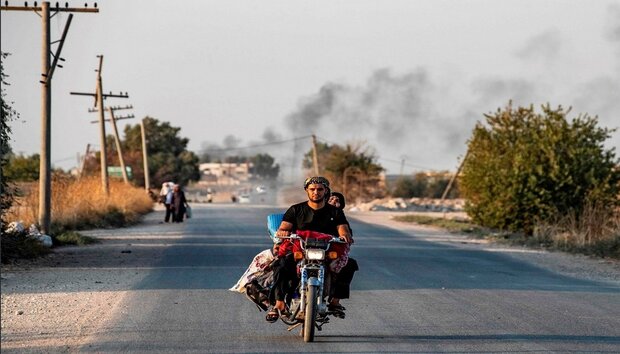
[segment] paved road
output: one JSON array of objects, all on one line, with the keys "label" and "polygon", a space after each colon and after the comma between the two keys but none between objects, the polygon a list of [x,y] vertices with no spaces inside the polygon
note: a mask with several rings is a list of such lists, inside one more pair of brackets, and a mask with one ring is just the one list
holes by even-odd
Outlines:
[{"label": "paved road", "polygon": [[335,319],[316,335],[316,343],[304,343],[296,331],[287,332],[283,323],[270,324],[264,321],[264,315],[242,295],[228,291],[243,272],[255,254],[270,246],[265,223],[267,214],[281,210],[262,206],[205,205],[193,207],[194,218],[182,224],[159,224],[160,212],[149,215],[143,225],[125,230],[99,231],[90,233],[107,239],[106,246],[128,251],[100,266],[105,269],[138,274],[119,304],[79,350],[86,352],[164,352],[233,353],[275,352],[280,353],[317,352],[393,353],[410,352],[470,353],[620,352],[620,285],[611,283],[601,283],[558,275],[500,253],[484,251],[481,246],[456,242],[432,242],[447,239],[433,230],[408,228],[404,231],[350,218],[356,241],[351,255],[358,259],[361,268],[354,280],[352,298],[343,302],[348,309],[346,320]]}]

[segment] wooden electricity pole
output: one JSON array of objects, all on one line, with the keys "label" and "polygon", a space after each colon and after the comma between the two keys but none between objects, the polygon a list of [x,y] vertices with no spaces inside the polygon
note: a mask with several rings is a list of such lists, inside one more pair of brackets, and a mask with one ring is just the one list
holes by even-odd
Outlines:
[{"label": "wooden electricity pole", "polygon": [[109,195],[109,186],[107,166],[107,146],[105,138],[105,128],[104,119],[103,100],[102,81],[101,70],[102,72],[103,55],[99,55],[99,66],[97,71],[96,100],[96,107],[99,107],[100,140],[101,141],[100,162],[101,174],[102,182],[102,186],[105,196]]},{"label": "wooden electricity pole", "polygon": [[104,98],[112,97],[125,98],[129,97],[127,93],[123,94],[115,95],[111,93],[109,94],[103,94],[102,83],[102,75],[101,75],[103,59],[103,55],[98,55],[99,61],[99,68],[97,71],[97,81],[96,92],[94,93],[71,92],[72,95],[78,95],[91,96],[95,97],[95,107],[98,108],[99,116],[100,137],[101,143],[100,161],[101,169],[102,189],[105,195],[109,195],[109,186],[107,166],[107,159],[105,133],[105,123],[103,102]]},{"label": "wooden electricity pole", "polygon": [[89,157],[90,151],[90,143],[88,143],[86,147],[86,151],[84,157],[81,162],[81,165],[79,171],[78,179],[81,179],[83,175],[86,164],[87,158]]},{"label": "wooden electricity pole", "polygon": [[[49,233],[50,229],[51,211],[51,95],[52,79],[56,66],[63,67],[58,64],[58,60],[65,61],[60,56],[61,52],[73,15],[69,15],[55,54],[51,53],[50,30],[50,18],[61,12],[85,12],[95,13],[100,11],[96,8],[69,8],[67,5],[63,8],[59,7],[57,2],[55,7],[50,7],[50,2],[46,1],[42,2],[40,7],[35,1],[34,6],[28,6],[27,2],[22,6],[9,6],[7,0],[4,6],[0,6],[0,10],[5,11],[26,11],[38,13],[42,20],[42,72],[41,89],[42,103],[41,115],[42,131],[39,178],[39,217],[38,219],[40,231],[45,234]],[[53,55],[53,64],[51,61],[50,55]]]},{"label": "wooden electricity pole", "polygon": [[[114,134],[115,142],[117,151],[122,174],[125,183],[129,185],[129,180],[128,178],[120,140],[120,135],[119,137],[116,121],[118,120],[135,118],[131,115],[120,117],[115,117],[114,111],[118,110],[127,109],[132,109],[132,106],[126,106],[124,107],[108,107],[103,109],[110,112],[110,119],[104,121],[111,121]],[[89,112],[99,112],[99,109],[89,109]],[[94,121],[90,123],[96,123],[99,121]]]},{"label": "wooden electricity pole", "polygon": [[148,192],[150,188],[150,179],[148,165],[148,160],[147,147],[145,129],[144,123],[144,119],[142,119],[140,123],[141,127],[142,147],[143,157],[145,186],[145,190]]},{"label": "wooden electricity pole", "polygon": [[465,162],[469,154],[469,150],[468,149],[465,155],[459,165],[456,172],[452,177],[449,182],[441,197],[441,202],[443,202],[452,188],[454,182],[460,173]]}]

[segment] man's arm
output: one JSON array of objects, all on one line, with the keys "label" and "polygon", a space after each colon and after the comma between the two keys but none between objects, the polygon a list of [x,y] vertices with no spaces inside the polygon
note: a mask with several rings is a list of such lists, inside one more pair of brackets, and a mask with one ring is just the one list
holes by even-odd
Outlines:
[{"label": "man's arm", "polygon": [[347,224],[342,224],[337,226],[338,234],[339,234],[339,238],[347,242],[348,243],[352,243],[352,239],[351,237],[349,228]]},{"label": "man's arm", "polygon": [[289,222],[283,221],[282,221],[277,231],[276,232],[276,236],[279,237],[283,237],[288,236],[290,235],[293,228],[293,224]]}]

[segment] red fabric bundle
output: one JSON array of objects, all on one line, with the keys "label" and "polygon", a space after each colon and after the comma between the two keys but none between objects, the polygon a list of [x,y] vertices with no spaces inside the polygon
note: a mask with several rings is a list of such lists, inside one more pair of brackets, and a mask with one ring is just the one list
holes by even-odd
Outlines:
[{"label": "red fabric bundle", "polygon": [[[283,242],[280,246],[278,250],[278,256],[282,257],[289,253],[298,251],[302,251],[299,240],[292,240],[288,239]],[[309,230],[298,230],[297,235],[301,237],[303,240],[307,240],[309,238],[313,238],[321,240],[330,240],[333,236],[331,235]],[[339,257],[343,255],[346,251],[346,244],[340,243],[332,243],[329,250],[337,252]]]}]

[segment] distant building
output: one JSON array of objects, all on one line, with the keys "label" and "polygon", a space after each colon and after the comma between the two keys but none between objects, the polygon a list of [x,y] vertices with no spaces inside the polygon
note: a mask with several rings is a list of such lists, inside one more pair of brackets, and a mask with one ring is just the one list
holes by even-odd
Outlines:
[{"label": "distant building", "polygon": [[201,174],[201,180],[197,183],[204,185],[238,185],[248,181],[252,176],[250,173],[251,163],[203,163],[198,166]]}]

